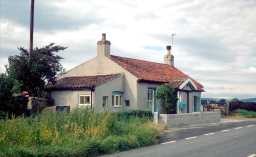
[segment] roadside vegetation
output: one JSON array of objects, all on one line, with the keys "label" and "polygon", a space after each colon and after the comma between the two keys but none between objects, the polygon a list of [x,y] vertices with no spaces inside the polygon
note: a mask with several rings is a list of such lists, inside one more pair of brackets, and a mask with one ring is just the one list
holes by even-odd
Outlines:
[{"label": "roadside vegetation", "polygon": [[152,123],[152,116],[148,113],[134,112],[126,113],[98,113],[85,109],[77,109],[69,113],[57,112],[45,112],[36,116],[27,118],[21,117],[3,120],[0,123],[0,156],[7,157],[5,156],[12,157],[41,157],[45,156],[50,157],[65,157],[72,156],[79,157],[96,156],[102,154],[112,153],[118,151],[122,151],[158,143],[159,131],[160,133],[159,127]]},{"label": "roadside vegetation", "polygon": [[244,118],[256,118],[256,112],[254,111],[250,111],[242,109],[237,109],[239,110],[235,110],[231,115],[231,117]]}]

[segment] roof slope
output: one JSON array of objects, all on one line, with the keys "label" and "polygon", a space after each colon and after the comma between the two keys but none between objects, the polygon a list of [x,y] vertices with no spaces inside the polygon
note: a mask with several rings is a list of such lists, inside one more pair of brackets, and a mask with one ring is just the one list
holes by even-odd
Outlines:
[{"label": "roof slope", "polygon": [[170,83],[171,85],[175,85],[175,88],[179,85],[184,81],[188,79],[191,79],[195,84],[196,85],[198,90],[203,91],[203,86],[198,82],[193,79],[178,69],[172,66],[165,64],[157,63],[143,60],[128,58],[117,56],[111,55],[111,60],[112,60],[125,69],[134,75],[139,79],[139,81],[162,83]]},{"label": "roof slope", "polygon": [[47,89],[50,90],[66,90],[83,89],[92,89],[97,86],[106,82],[114,79],[121,76],[121,74],[110,74],[108,75],[102,75],[88,76],[84,76],[66,77],[62,78],[58,80],[57,81],[56,83],[52,85],[48,85]]}]

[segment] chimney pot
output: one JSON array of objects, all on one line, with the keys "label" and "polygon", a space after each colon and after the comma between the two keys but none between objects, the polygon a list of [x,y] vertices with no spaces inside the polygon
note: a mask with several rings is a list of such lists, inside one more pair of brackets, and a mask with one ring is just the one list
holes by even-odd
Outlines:
[{"label": "chimney pot", "polygon": [[166,48],[168,51],[171,50],[171,45],[167,45]]},{"label": "chimney pot", "polygon": [[106,39],[106,33],[102,33],[102,40],[105,41]]}]

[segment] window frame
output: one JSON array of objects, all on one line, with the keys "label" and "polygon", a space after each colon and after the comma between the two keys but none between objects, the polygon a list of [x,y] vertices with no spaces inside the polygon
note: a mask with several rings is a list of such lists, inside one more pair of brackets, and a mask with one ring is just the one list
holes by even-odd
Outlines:
[{"label": "window frame", "polygon": [[[156,100],[156,88],[152,87],[149,87],[147,91],[147,105],[150,109],[151,107],[152,112],[153,111],[155,110]],[[150,101],[149,97],[150,99],[150,92],[148,91],[152,91],[152,96],[151,94],[152,99]]]},{"label": "window frame", "polygon": [[[147,93],[147,99],[148,103],[151,101],[153,102],[155,100],[156,94],[156,88],[148,88]],[[149,99],[150,95],[150,92],[148,91],[153,91],[151,97],[153,98],[151,100]]]},{"label": "window frame", "polygon": [[112,106],[115,107],[121,107],[122,105],[122,95],[120,94],[116,94],[112,95]]},{"label": "window frame", "polygon": [[[79,104],[78,102],[79,106],[90,106],[91,104],[91,95],[85,94],[80,94],[79,97]],[[87,103],[81,104],[81,97],[89,97],[89,103]],[[86,100],[86,99],[85,98],[85,100]]]}]

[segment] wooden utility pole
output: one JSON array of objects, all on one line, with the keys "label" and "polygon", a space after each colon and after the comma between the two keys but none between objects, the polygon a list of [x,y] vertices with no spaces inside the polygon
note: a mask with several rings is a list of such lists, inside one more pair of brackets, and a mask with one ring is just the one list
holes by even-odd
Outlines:
[{"label": "wooden utility pole", "polygon": [[29,50],[29,54],[31,54],[33,50],[33,40],[34,26],[34,0],[31,0],[31,4],[30,15],[30,37]]}]

